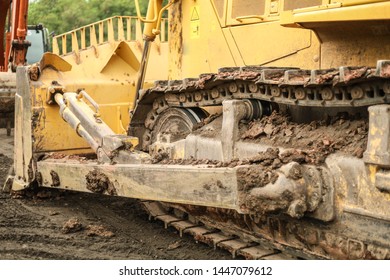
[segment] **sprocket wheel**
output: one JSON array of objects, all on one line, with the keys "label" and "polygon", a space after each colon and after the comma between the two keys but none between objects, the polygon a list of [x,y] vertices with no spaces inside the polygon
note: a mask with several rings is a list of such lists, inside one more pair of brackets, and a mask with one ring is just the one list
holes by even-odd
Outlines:
[{"label": "sprocket wheel", "polygon": [[158,117],[152,131],[151,136],[152,143],[157,141],[166,142],[175,142],[179,140],[184,139],[187,135],[191,133],[194,126],[200,122],[209,115],[207,112],[200,108],[169,108],[161,113]]}]

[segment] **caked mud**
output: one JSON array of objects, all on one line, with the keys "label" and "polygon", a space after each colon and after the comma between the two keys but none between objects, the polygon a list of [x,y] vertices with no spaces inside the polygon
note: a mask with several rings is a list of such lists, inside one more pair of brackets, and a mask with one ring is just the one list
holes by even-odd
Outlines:
[{"label": "caked mud", "polygon": [[341,115],[320,121],[315,121],[308,123],[295,123],[289,120],[287,116],[274,112],[269,116],[265,117],[260,120],[253,121],[248,124],[241,124],[241,138],[245,141],[253,141],[259,143],[291,149],[283,157],[283,162],[290,160],[289,157],[294,161],[301,161],[306,163],[319,164],[323,163],[328,155],[334,153],[339,152],[348,155],[352,155],[361,158],[367,145],[368,125],[367,119],[355,119],[348,116]]}]

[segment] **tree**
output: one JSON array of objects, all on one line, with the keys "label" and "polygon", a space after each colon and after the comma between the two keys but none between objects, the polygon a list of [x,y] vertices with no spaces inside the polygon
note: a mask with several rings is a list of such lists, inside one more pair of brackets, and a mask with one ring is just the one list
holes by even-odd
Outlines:
[{"label": "tree", "polygon": [[[85,25],[113,16],[121,15],[126,16],[131,15],[135,16],[136,14],[134,0],[81,0],[77,1],[71,0],[35,0],[37,1],[30,2],[28,20],[29,24],[35,24],[42,23],[48,28],[50,32],[55,32],[56,34],[60,34]],[[148,1],[140,0],[140,6],[144,14],[147,7]]]}]

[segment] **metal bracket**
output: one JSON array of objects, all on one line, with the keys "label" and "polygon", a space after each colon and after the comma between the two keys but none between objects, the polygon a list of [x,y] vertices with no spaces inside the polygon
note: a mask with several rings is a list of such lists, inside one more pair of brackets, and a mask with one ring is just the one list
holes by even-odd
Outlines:
[{"label": "metal bracket", "polygon": [[378,105],[369,107],[369,129],[367,149],[364,154],[363,158],[365,163],[377,165],[383,167],[390,167],[390,105]]}]

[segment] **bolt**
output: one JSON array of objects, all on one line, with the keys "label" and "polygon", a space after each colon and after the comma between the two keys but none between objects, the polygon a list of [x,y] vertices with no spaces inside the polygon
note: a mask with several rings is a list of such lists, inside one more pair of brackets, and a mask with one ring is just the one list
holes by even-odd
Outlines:
[{"label": "bolt", "polygon": [[186,102],[187,99],[185,94],[183,93],[184,94],[180,94],[179,97],[179,101],[183,103]]},{"label": "bolt", "polygon": [[320,93],[322,97],[323,100],[331,100],[335,97],[334,96],[332,89],[331,89],[327,87],[323,89],[322,89]]},{"label": "bolt", "polygon": [[211,97],[214,99],[218,98],[220,94],[218,90],[219,89],[213,89],[211,92]]},{"label": "bolt", "polygon": [[201,102],[203,97],[201,92],[196,92],[195,95],[194,100],[199,102],[200,100]]},{"label": "bolt", "polygon": [[256,93],[258,90],[258,85],[253,83],[251,84],[249,84],[249,91],[252,93]]},{"label": "bolt", "polygon": [[236,93],[238,91],[238,87],[237,84],[233,83],[229,85],[229,91],[232,93]]},{"label": "bolt", "polygon": [[271,95],[274,97],[279,97],[281,95],[281,91],[279,87],[275,86],[274,86],[272,87],[271,88]]},{"label": "bolt", "polygon": [[385,94],[390,94],[390,82],[385,82],[383,86],[383,90]]},{"label": "bolt", "polygon": [[352,88],[351,93],[351,97],[354,99],[360,99],[364,97],[364,92],[362,88],[358,86],[356,86]]},{"label": "bolt", "polygon": [[156,99],[153,103],[153,110],[157,110],[159,108],[159,104],[157,100]]},{"label": "bolt", "polygon": [[295,95],[296,99],[301,100],[305,99],[306,97],[306,93],[304,89],[302,88],[297,88],[294,93],[295,93]]}]

